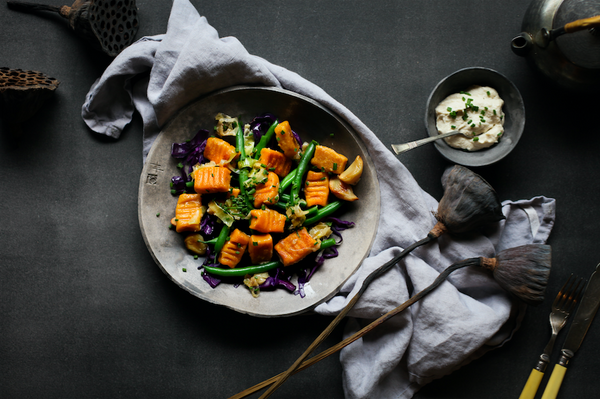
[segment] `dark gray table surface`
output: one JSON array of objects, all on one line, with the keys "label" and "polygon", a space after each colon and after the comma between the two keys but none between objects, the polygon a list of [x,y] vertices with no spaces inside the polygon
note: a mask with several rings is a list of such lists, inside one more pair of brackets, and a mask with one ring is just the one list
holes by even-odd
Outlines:
[{"label": "dark gray table surface", "polygon": [[[24,136],[15,142],[0,134],[0,398],[192,398],[225,398],[286,369],[331,320],[326,317],[311,315],[280,319],[257,319],[205,303],[178,288],[155,265],[144,244],[137,219],[137,191],[142,162],[141,119],[137,115],[119,140],[102,138],[90,131],[79,116],[87,91],[111,60],[87,47],[58,15],[11,12],[4,4],[0,8],[0,66],[41,71],[62,81],[54,96],[24,128]],[[387,145],[425,137],[424,110],[428,94],[441,78],[466,66],[486,66],[507,75],[521,91],[527,111],[527,125],[517,149],[499,163],[476,170],[494,186],[502,199],[526,199],[541,195],[557,199],[556,223],[549,241],[553,249],[553,270],[544,304],[529,309],[518,333],[503,347],[422,389],[415,398],[517,398],[550,333],[547,321],[551,300],[570,273],[588,276],[600,260],[598,195],[600,186],[600,132],[598,95],[578,95],[553,87],[528,68],[524,60],[511,53],[510,40],[519,32],[528,0],[283,1],[191,1],[222,36],[236,36],[250,52],[289,69],[316,83],[358,116]],[[336,355],[289,379],[273,397],[288,398],[343,398],[341,366]],[[592,398],[600,392],[599,320],[595,321],[563,384],[559,398]],[[449,164],[429,145],[399,156],[422,187],[438,199],[443,195],[439,177]],[[165,33],[171,1],[138,0],[140,27],[138,37]],[[342,338],[340,325],[324,345],[331,346]]]}]

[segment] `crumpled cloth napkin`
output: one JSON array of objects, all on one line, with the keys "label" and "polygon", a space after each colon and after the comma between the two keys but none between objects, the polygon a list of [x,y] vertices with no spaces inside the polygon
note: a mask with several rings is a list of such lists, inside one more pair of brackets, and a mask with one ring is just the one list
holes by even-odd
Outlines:
[{"label": "crumpled cloth napkin", "polygon": [[[421,189],[410,173],[360,120],[321,89],[297,74],[248,53],[239,41],[232,37],[219,38],[218,34],[187,0],[174,0],[166,34],[143,38],[124,50],[91,88],[82,109],[82,117],[93,131],[117,138],[136,110],[141,114],[144,125],[144,157],[149,150],[161,127],[185,105],[198,97],[228,86],[247,84],[281,87],[312,98],[335,112],[354,128],[366,145],[377,168],[384,213],[370,255],[335,297],[314,309],[320,314],[333,315],[339,312],[356,292],[367,275],[409,245],[425,237],[435,223],[432,212],[437,209],[437,201]],[[509,340],[518,326],[526,307],[505,293],[486,271],[467,268],[457,271],[430,295],[340,352],[346,398],[411,398],[418,389],[432,380],[445,375]],[[543,197],[528,200],[502,202],[506,220],[490,226],[485,232],[461,238],[444,235],[434,242],[419,248],[370,286],[350,314],[344,335],[348,336],[381,315],[394,308],[431,283],[441,270],[462,259],[483,256],[492,257],[503,249],[530,243],[545,243],[551,231],[555,214],[555,200]]]}]

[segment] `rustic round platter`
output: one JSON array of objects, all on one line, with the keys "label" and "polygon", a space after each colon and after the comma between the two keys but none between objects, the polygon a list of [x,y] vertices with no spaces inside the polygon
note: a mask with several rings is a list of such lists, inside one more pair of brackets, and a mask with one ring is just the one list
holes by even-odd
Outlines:
[{"label": "rustic round platter", "polygon": [[[380,192],[374,165],[364,145],[354,131],[337,116],[315,101],[296,93],[277,88],[239,86],[216,92],[194,101],[169,122],[156,139],[149,153],[142,171],[139,184],[138,215],[142,234],[149,251],[158,265],[173,282],[193,295],[214,304],[221,305],[239,312],[260,317],[275,317],[296,315],[311,310],[320,303],[327,300],[337,293],[343,284],[355,271],[369,252],[377,230],[380,211]],[[241,122],[247,123],[255,116],[268,112],[273,114],[281,121],[287,120],[304,141],[316,140],[323,145],[329,146],[348,157],[350,163],[358,154],[364,159],[364,171],[361,179],[354,190],[360,200],[346,204],[342,218],[356,223],[355,227],[342,232],[344,241],[338,248],[339,256],[325,261],[305,287],[306,296],[303,298],[286,290],[262,291],[258,298],[253,298],[246,287],[223,283],[213,289],[202,279],[199,268],[204,259],[195,259],[183,246],[183,236],[168,228],[177,200],[170,192],[170,178],[179,174],[177,166],[178,161],[170,156],[171,144],[191,139],[199,129],[211,130],[215,123],[214,116],[219,112],[240,117]]]}]

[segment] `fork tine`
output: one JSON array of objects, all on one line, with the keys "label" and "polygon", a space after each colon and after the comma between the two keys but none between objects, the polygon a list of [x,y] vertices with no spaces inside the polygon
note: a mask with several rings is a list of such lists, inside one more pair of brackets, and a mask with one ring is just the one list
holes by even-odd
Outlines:
[{"label": "fork tine", "polygon": [[571,279],[573,276],[573,274],[571,274],[563,286],[558,293],[552,305],[553,308],[560,308],[562,305],[563,301],[565,297],[566,288],[570,289],[571,283],[572,285]]}]

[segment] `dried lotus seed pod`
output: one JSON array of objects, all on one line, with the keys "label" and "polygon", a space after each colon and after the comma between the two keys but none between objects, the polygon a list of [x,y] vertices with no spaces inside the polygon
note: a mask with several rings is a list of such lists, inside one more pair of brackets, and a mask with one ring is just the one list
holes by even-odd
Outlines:
[{"label": "dried lotus seed pod", "polygon": [[132,42],[137,32],[139,25],[135,0],[76,0],[70,7],[65,5],[60,7],[10,0],[6,2],[11,9],[25,11],[46,11],[57,12],[63,17],[69,20],[69,24],[76,33],[113,58]]},{"label": "dried lotus seed pod", "polygon": [[444,194],[438,205],[436,217],[439,222],[443,223],[446,229],[452,233],[463,233],[477,229],[487,224],[499,221],[505,218],[502,212],[502,206],[497,194],[490,184],[479,175],[460,165],[455,165],[452,169],[446,170],[442,177],[442,183],[444,190]]},{"label": "dried lotus seed pod", "polygon": [[15,135],[19,135],[21,130],[21,123],[33,116],[56,89],[59,85],[59,81],[42,73],[34,71],[26,71],[19,69],[10,69],[3,66],[0,70],[0,115],[6,127]]}]

